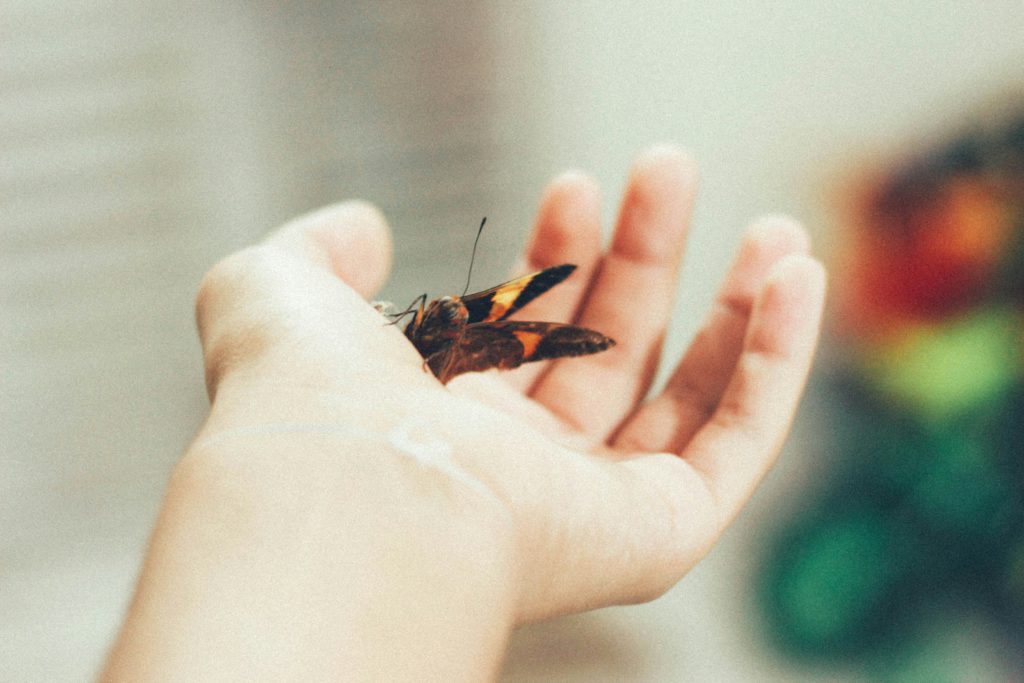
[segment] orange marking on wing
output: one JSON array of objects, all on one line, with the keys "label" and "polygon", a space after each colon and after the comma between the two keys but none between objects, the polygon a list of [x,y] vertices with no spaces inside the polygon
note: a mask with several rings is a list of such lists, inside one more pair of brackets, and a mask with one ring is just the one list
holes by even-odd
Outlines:
[{"label": "orange marking on wing", "polygon": [[525,278],[511,282],[493,293],[491,303],[491,310],[487,318],[489,320],[498,320],[511,308],[523,290],[529,283],[530,279]]},{"label": "orange marking on wing", "polygon": [[523,359],[528,359],[534,354],[538,345],[543,337],[543,335],[539,333],[522,330],[515,330],[513,333],[523,346],[524,350]]}]

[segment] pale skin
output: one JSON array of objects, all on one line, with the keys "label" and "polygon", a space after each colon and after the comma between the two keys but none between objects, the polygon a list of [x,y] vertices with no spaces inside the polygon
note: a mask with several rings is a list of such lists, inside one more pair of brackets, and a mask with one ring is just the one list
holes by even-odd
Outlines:
[{"label": "pale skin", "polygon": [[[660,391],[648,396],[672,307],[694,196],[696,173],[686,154],[667,146],[642,153],[632,168],[610,245],[602,247],[599,193],[593,181],[579,173],[564,174],[546,188],[521,271],[568,262],[580,266],[570,279],[530,304],[517,318],[575,322],[613,337],[619,343],[608,352],[514,371],[463,375],[442,387],[403,335],[366,303],[389,273],[391,243],[381,214],[362,202],[343,203],[297,219],[270,235],[262,244],[230,256],[211,270],[199,290],[197,309],[211,413],[172,475],[132,604],[102,676],[104,681],[299,680],[473,681],[495,678],[512,628],[526,622],[608,605],[651,601],[671,587],[706,554],[736,516],[777,456],[793,419],[816,346],[825,287],[824,269],[808,253],[808,237],[794,220],[775,216],[752,223],[705,324]],[[415,437],[445,444],[451,457],[443,468],[413,458],[391,437],[412,423]]]}]

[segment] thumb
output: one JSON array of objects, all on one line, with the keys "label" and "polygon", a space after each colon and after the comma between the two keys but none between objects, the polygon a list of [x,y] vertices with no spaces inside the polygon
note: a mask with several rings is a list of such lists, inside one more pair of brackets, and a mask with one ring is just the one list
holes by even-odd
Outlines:
[{"label": "thumb", "polygon": [[390,266],[390,239],[384,219],[374,207],[361,202],[344,202],[297,218],[269,235],[260,246],[241,250],[221,260],[204,277],[196,297],[196,320],[204,354],[208,392],[212,399],[223,378],[240,368],[253,368],[283,347],[291,365],[298,368],[299,349],[318,360],[309,364],[321,371],[337,359],[337,349],[356,347],[368,330],[381,331],[381,318],[362,300],[383,284]]},{"label": "thumb", "polygon": [[264,241],[265,246],[282,249],[292,255],[308,260],[332,273],[365,298],[372,296],[384,283],[389,273],[391,264],[391,238],[385,219],[379,210],[371,204],[360,201],[347,201],[325,207],[292,220],[270,234]]}]

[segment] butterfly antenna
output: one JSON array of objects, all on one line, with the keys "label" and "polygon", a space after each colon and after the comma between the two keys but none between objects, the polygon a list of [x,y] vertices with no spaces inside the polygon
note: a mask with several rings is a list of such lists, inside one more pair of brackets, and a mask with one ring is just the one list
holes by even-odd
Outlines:
[{"label": "butterfly antenna", "polygon": [[477,247],[482,231],[487,219],[485,215],[481,222],[474,242],[469,269],[467,276],[467,283],[461,296],[465,296],[468,291],[470,283],[473,265],[474,264]]}]

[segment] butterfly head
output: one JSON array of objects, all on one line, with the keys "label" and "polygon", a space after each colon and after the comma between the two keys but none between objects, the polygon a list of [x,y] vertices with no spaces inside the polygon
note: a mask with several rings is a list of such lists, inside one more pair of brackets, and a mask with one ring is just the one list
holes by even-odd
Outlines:
[{"label": "butterfly head", "polygon": [[457,336],[468,320],[468,311],[461,298],[453,296],[445,296],[431,302],[426,308],[420,321],[420,327],[430,326],[435,327],[449,336]]},{"label": "butterfly head", "polygon": [[432,355],[451,346],[461,335],[467,324],[469,315],[460,297],[447,296],[433,301],[419,312],[406,328],[405,334],[425,359]]}]

